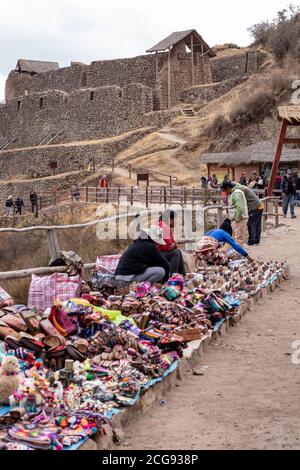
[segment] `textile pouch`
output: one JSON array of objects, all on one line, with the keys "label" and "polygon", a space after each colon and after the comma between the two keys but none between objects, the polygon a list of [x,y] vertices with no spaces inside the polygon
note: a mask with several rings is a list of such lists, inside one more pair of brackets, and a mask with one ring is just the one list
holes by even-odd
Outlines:
[{"label": "textile pouch", "polygon": [[80,282],[80,277],[76,276],[68,277],[68,275],[64,273],[54,273],[53,275],[40,277],[33,275],[29,290],[28,303],[28,307],[43,313],[47,308],[51,308],[57,299],[62,302],[70,299],[76,295],[76,291]]}]

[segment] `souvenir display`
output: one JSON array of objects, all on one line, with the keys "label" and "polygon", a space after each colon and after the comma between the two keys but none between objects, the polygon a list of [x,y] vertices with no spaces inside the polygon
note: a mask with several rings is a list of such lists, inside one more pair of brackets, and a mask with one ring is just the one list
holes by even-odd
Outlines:
[{"label": "souvenir display", "polygon": [[56,301],[42,309],[40,300],[34,310],[34,295],[31,295],[31,308],[24,306],[4,307],[1,312],[0,325],[0,404],[8,406],[0,417],[0,449],[11,450],[62,450],[80,443],[99,432],[103,432],[103,425],[123,408],[135,404],[142,390],[151,386],[175,369],[189,341],[202,339],[211,335],[215,326],[234,315],[241,301],[269,285],[280,276],[286,276],[289,267],[283,262],[258,262],[232,261],[227,266],[213,266],[185,276],[175,275],[163,286],[153,286],[148,283],[117,285],[99,271],[92,274],[89,285],[94,291],[80,289],[78,298],[74,297],[74,285],[70,291],[69,298],[63,297],[63,301]]}]

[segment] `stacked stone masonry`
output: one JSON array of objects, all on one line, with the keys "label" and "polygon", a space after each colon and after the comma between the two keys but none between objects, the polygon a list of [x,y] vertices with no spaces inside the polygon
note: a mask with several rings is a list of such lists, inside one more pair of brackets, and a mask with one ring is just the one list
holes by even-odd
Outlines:
[{"label": "stacked stone masonry", "polygon": [[194,86],[184,91],[182,96],[184,101],[188,103],[200,105],[204,105],[209,102],[225,94],[231,90],[231,89],[239,84],[248,77],[244,76],[230,79],[220,82],[207,85]]},{"label": "stacked stone masonry", "polygon": [[259,68],[263,63],[266,57],[266,54],[258,52],[254,50],[252,51],[242,52],[239,54],[235,54],[223,57],[218,57],[211,59],[211,66],[212,72],[213,82],[220,82],[229,79],[253,74],[257,72]]},{"label": "stacked stone masonry", "polygon": [[[82,180],[82,172],[87,170],[88,166],[98,165],[107,159],[111,158],[151,132],[154,128],[146,128],[142,130],[130,132],[125,136],[108,139],[99,142],[74,145],[55,145],[44,147],[20,150],[10,150],[1,152],[0,165],[0,204],[1,206],[10,194],[15,198],[20,195],[27,199],[31,189],[35,189],[40,194],[47,194],[54,189],[65,189],[70,187],[75,182]],[[57,168],[54,171],[51,167],[54,162]],[[78,172],[73,174],[66,174],[71,171]],[[48,178],[55,174],[56,178]]]}]

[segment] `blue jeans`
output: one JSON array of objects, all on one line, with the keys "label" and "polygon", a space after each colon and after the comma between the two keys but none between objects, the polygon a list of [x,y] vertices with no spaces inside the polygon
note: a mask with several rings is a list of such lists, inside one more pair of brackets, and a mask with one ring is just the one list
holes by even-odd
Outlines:
[{"label": "blue jeans", "polygon": [[283,212],[285,216],[287,215],[289,206],[290,206],[291,216],[294,217],[295,215],[295,195],[293,194],[285,194],[283,198]]}]

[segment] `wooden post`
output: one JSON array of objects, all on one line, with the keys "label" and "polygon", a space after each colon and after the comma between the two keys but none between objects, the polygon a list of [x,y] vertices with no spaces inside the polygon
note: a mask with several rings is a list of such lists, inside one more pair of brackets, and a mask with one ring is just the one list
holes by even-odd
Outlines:
[{"label": "wooden post", "polygon": [[277,198],[275,201],[275,228],[278,228],[279,226],[279,201]]},{"label": "wooden post", "polygon": [[203,84],[205,83],[204,68],[204,62],[203,58],[204,54],[203,42],[201,45],[201,54],[202,70],[202,80]]},{"label": "wooden post", "polygon": [[118,196],[117,194],[118,202],[118,207],[120,204],[120,186],[118,186]]},{"label": "wooden post", "polygon": [[184,203],[185,207],[187,203],[187,189],[188,188],[184,187]]},{"label": "wooden post", "polygon": [[171,49],[169,49],[168,54],[168,109],[170,108],[171,104]]},{"label": "wooden post", "polygon": [[114,174],[115,164],[114,159],[112,159],[112,174]]},{"label": "wooden post", "polygon": [[166,209],[167,199],[166,187],[163,188],[164,200],[164,206]]},{"label": "wooden post", "polygon": [[218,207],[217,212],[218,210],[217,216],[218,226],[217,228],[221,227],[220,226],[223,222],[223,209],[222,207]]},{"label": "wooden post", "polygon": [[266,229],[268,216],[267,217],[268,205],[267,201],[268,200],[264,201],[264,206],[263,221],[262,226],[263,224],[263,231],[267,230]]},{"label": "wooden post", "polygon": [[195,189],[193,186],[192,191],[192,204],[194,207],[195,197]]},{"label": "wooden post", "polygon": [[145,197],[146,199],[146,207],[148,210],[149,202],[149,196],[148,191],[149,187],[147,185],[146,187]]},{"label": "wooden post", "polygon": [[88,202],[88,186],[86,186],[86,202]]},{"label": "wooden post", "polygon": [[132,185],[131,187],[130,196],[130,203],[132,207],[133,205],[133,193],[134,189]]},{"label": "wooden post", "polygon": [[156,51],[155,59],[156,63],[156,81],[158,81],[158,52]]},{"label": "wooden post", "polygon": [[171,189],[172,187],[172,176],[169,176],[169,183]]},{"label": "wooden post", "polygon": [[268,196],[271,197],[273,196],[274,187],[275,185],[275,181],[277,174],[280,162],[280,160],[284,143],[286,133],[288,125],[288,122],[285,118],[282,123],[281,129],[277,145],[275,156],[273,163],[272,168],[270,179],[268,187]]},{"label": "wooden post", "polygon": [[57,237],[55,230],[51,229],[52,230],[47,230],[47,238],[49,250],[51,258],[51,262],[60,257],[60,250]]},{"label": "wooden post", "polygon": [[191,35],[191,67],[192,83],[192,87],[194,84],[194,51],[193,36],[193,32]]},{"label": "wooden post", "polygon": [[130,180],[132,176],[132,165],[130,164],[128,165],[129,175]]},{"label": "wooden post", "polygon": [[105,199],[107,204],[109,201],[109,194],[108,189],[110,188],[106,187],[106,196]]}]

